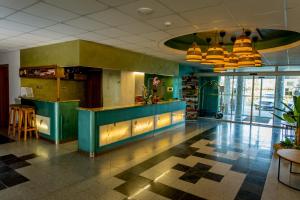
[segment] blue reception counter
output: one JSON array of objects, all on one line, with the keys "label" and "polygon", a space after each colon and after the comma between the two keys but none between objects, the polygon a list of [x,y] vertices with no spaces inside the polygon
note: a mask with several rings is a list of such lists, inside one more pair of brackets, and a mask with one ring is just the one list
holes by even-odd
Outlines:
[{"label": "blue reception counter", "polygon": [[135,105],[119,107],[89,108],[79,108],[78,119],[78,142],[79,150],[88,153],[92,158],[97,153],[114,148],[121,145],[155,134],[164,130],[180,124],[185,123],[185,113],[186,103],[183,101],[170,101],[168,102],[163,102],[158,104],[144,105]]},{"label": "blue reception counter", "polygon": [[78,118],[78,111],[77,109],[79,105],[79,100],[59,101],[53,101],[34,99],[26,98],[22,98],[20,102],[24,105],[29,105],[35,107],[36,110],[37,126],[40,136],[44,138],[57,144],[69,141],[76,140],[77,138],[77,132],[78,124],[77,126]]}]

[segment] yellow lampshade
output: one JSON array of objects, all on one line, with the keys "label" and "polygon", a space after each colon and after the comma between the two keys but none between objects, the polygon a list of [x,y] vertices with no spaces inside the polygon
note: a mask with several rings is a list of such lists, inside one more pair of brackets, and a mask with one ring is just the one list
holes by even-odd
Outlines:
[{"label": "yellow lampshade", "polygon": [[238,56],[247,54],[251,54],[253,50],[252,43],[250,38],[244,35],[243,35],[239,37],[238,37],[235,42],[233,46],[233,53],[234,53]]},{"label": "yellow lampshade", "polygon": [[241,55],[239,56],[238,65],[240,67],[246,67],[255,66],[255,64],[254,55],[252,54],[243,54],[245,55]]},{"label": "yellow lampshade", "polygon": [[217,45],[214,45],[208,49],[206,57],[207,62],[209,62],[215,64],[223,64],[224,62],[224,52],[223,48],[219,45],[215,44]]},{"label": "yellow lampshade", "polygon": [[213,71],[219,73],[227,71],[226,70],[223,64],[218,64],[214,66]]},{"label": "yellow lampshade", "polygon": [[254,48],[253,53],[255,64],[256,67],[261,67],[262,65],[262,57],[257,50],[255,50]]},{"label": "yellow lampshade", "polygon": [[235,54],[232,53],[228,55],[228,62],[225,62],[225,69],[237,69],[238,67],[238,63],[239,59],[238,58]]},{"label": "yellow lampshade", "polygon": [[214,64],[212,63],[207,61],[206,57],[207,55],[207,53],[202,53],[202,57],[201,64],[210,65]]},{"label": "yellow lampshade", "polygon": [[201,62],[202,58],[201,50],[199,46],[198,46],[196,42],[195,42],[191,45],[193,46],[189,48],[186,55],[186,61],[191,62]]}]

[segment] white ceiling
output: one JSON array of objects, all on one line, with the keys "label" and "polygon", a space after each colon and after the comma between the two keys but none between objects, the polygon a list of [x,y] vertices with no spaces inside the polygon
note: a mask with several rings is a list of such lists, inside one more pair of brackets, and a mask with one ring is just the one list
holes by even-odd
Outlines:
[{"label": "white ceiling", "polygon": [[[184,54],[166,48],[162,43],[175,36],[214,29],[218,29],[255,28],[265,28],[286,29],[300,32],[300,0],[287,0],[287,25],[284,19],[284,0],[166,0],[0,0],[0,52],[5,52],[20,49],[78,39],[83,39],[105,44],[172,60],[184,61]],[[295,48],[288,51],[264,54],[266,64],[300,64],[300,48]],[[149,15],[143,15],[137,12],[137,8],[148,7],[153,9],[153,13]],[[164,26],[165,21],[172,22],[171,26]]]}]

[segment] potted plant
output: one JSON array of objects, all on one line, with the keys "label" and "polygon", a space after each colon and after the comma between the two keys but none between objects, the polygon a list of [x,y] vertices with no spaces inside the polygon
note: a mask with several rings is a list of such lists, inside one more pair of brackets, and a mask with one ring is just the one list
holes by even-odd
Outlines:
[{"label": "potted plant", "polygon": [[273,115],[281,120],[286,122],[291,125],[296,127],[295,135],[295,139],[293,142],[291,139],[287,138],[279,143],[274,145],[275,149],[284,148],[299,148],[300,144],[300,96],[294,96],[293,99],[294,106],[290,106],[283,102],[281,103],[284,105],[284,109],[274,107],[274,109],[283,113],[281,116],[277,115],[278,114],[273,113]]}]

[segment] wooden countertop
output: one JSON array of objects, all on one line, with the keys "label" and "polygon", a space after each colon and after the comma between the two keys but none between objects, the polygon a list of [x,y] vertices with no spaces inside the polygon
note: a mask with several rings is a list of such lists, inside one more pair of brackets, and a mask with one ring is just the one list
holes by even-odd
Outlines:
[{"label": "wooden countertop", "polygon": [[48,102],[52,103],[59,102],[76,102],[81,100],[59,100],[61,101],[53,100],[48,100],[35,98],[25,97],[19,97],[19,98],[27,100],[32,100],[37,101]]},{"label": "wooden countertop", "polygon": [[147,106],[151,105],[155,105],[159,104],[157,105],[172,103],[177,102],[181,102],[181,100],[173,100],[171,101],[165,101],[159,102],[156,104],[133,104],[129,105],[115,106],[102,107],[94,108],[89,108],[79,107],[78,110],[83,110],[96,112],[103,111],[111,110],[122,109],[136,107]]}]

